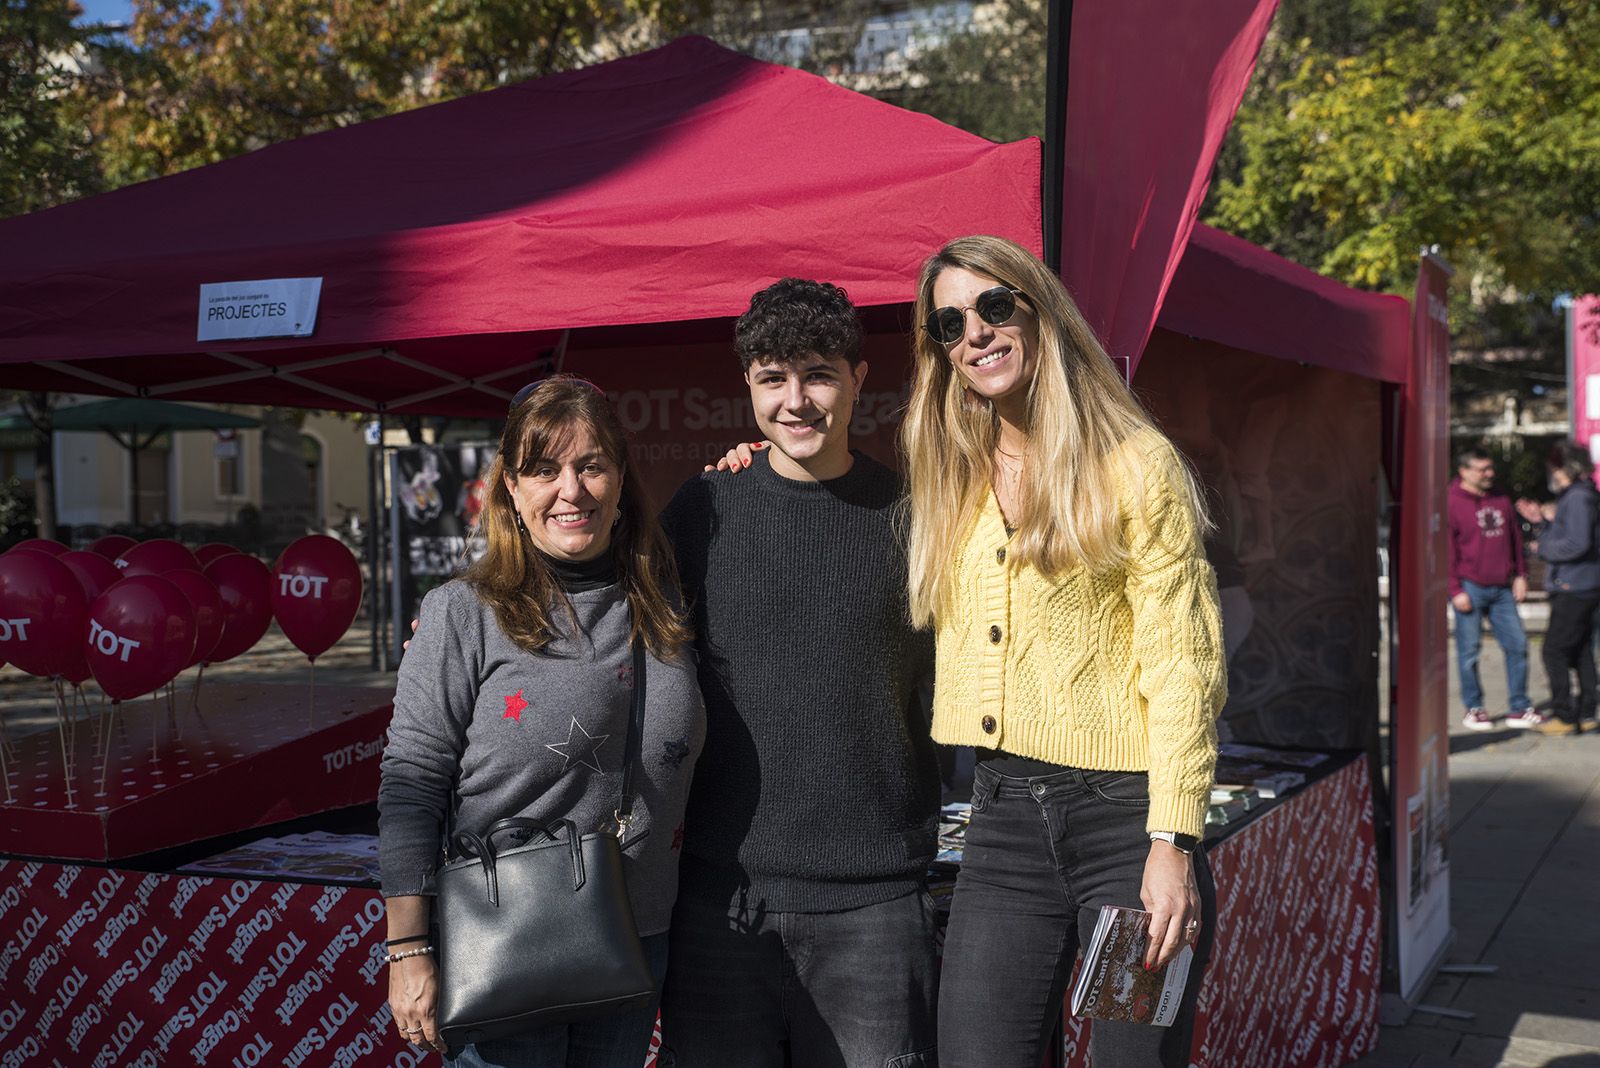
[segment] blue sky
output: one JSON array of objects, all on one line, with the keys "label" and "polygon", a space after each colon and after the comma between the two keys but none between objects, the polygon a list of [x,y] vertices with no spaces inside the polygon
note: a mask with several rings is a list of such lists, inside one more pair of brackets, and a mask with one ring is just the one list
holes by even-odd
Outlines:
[{"label": "blue sky", "polygon": [[131,17],[131,0],[76,0],[86,13],[82,21],[97,22],[128,21]]}]

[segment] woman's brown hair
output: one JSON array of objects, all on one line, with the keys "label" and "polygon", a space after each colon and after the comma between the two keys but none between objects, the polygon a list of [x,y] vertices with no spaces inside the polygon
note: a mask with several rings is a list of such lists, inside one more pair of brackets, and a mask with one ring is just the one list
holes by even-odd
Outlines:
[{"label": "woman's brown hair", "polygon": [[551,567],[520,528],[504,475],[530,473],[534,462],[546,456],[580,425],[589,428],[601,450],[620,469],[622,482],[618,519],[608,548],[631,610],[632,632],[658,660],[676,653],[693,635],[678,606],[678,577],[673,553],[641,485],[627,469],[627,435],[607,399],[597,388],[580,379],[560,375],[542,382],[509,412],[497,455],[487,475],[481,523],[488,549],[462,576],[492,608],[503,631],[519,647],[540,653],[562,633],[553,615],[558,605],[565,609],[568,626],[576,626],[576,616]]}]

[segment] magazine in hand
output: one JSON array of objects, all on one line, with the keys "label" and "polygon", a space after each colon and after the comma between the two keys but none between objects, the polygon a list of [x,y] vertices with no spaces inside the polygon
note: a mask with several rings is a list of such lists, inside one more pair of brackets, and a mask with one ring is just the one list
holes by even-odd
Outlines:
[{"label": "magazine in hand", "polygon": [[1147,927],[1151,915],[1144,910],[1103,905],[1072,994],[1071,1010],[1074,1015],[1116,1021],[1168,1026],[1175,1020],[1193,957],[1193,950],[1186,942],[1169,964],[1152,972],[1145,970],[1142,963],[1148,938]]}]

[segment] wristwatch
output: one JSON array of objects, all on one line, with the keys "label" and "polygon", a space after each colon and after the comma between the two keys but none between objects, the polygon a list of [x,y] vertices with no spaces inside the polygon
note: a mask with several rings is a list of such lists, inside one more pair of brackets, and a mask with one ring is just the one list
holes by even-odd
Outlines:
[{"label": "wristwatch", "polygon": [[1169,831],[1153,831],[1148,833],[1151,841],[1164,841],[1186,855],[1192,854],[1199,845],[1199,839],[1195,836]]}]

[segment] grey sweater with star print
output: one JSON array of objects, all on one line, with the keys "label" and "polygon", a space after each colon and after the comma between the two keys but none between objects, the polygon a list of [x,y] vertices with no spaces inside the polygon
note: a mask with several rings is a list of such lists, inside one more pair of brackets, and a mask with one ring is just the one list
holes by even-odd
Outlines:
[{"label": "grey sweater with star print", "polygon": [[[454,828],[481,832],[503,816],[572,820],[584,833],[597,830],[617,806],[631,703],[630,611],[620,585],[569,594],[579,622],[576,634],[559,638],[543,654],[530,654],[508,640],[490,609],[467,583],[458,579],[429,592],[422,602],[419,628],[400,667],[379,792],[381,882],[384,897],[432,893],[446,813],[453,810]],[[676,894],[682,824],[689,784],[704,738],[704,711],[691,652],[686,650],[667,663],[646,656],[646,708],[631,837],[638,836],[625,851],[625,873],[640,935],[666,931]]]}]

